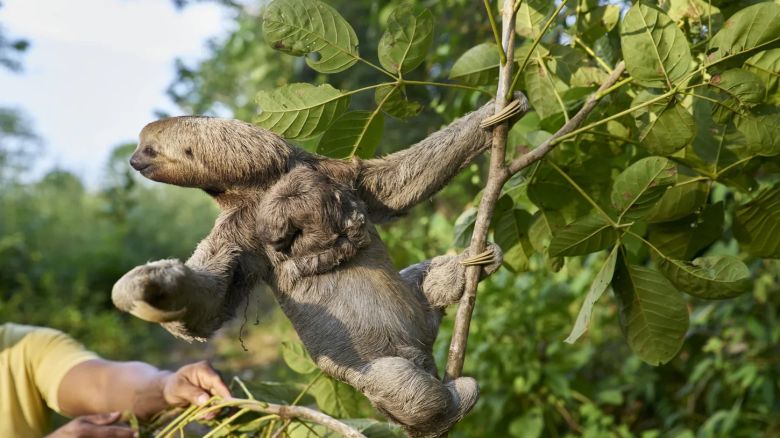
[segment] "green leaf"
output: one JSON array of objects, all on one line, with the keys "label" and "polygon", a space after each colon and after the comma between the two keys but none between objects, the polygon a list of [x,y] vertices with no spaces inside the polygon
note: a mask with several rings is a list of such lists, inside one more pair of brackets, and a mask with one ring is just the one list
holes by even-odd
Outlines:
[{"label": "green leaf", "polygon": [[307,138],[325,131],[339,116],[345,112],[349,102],[349,95],[345,95],[328,84],[317,86],[306,83],[297,83],[288,85],[269,91],[261,91],[257,96],[257,102],[262,111],[255,119],[255,123],[278,134],[291,139]]},{"label": "green leaf", "polygon": [[329,415],[339,418],[348,418],[358,416],[362,395],[349,385],[338,381],[328,376],[322,375],[310,388],[309,392],[315,399],[320,410]]},{"label": "green leaf", "polygon": [[768,157],[780,154],[780,112],[776,107],[762,106],[747,113],[736,116],[734,122],[739,132],[743,135],[746,152],[752,155],[764,156]]},{"label": "green leaf", "polygon": [[499,56],[496,44],[492,43],[482,43],[468,50],[455,61],[450,71],[449,78],[465,84],[474,86],[492,84],[498,77]]},{"label": "green leaf", "polygon": [[778,92],[778,85],[780,82],[780,49],[773,49],[760,52],[751,57],[745,61],[744,68],[758,76],[762,80],[765,87],[769,102],[776,104],[780,104],[780,96]]},{"label": "green leaf", "polygon": [[736,211],[734,226],[734,235],[748,253],[757,257],[776,258],[780,257],[780,185],[776,185],[760,192],[756,198],[751,201],[739,206]]},{"label": "green leaf", "polygon": [[427,9],[417,8],[410,4],[406,3],[397,7],[388,18],[387,29],[379,42],[378,55],[380,62],[384,68],[391,72],[406,73],[420,65],[424,60],[432,44],[434,26],[432,13]]},{"label": "green leaf", "polygon": [[457,218],[454,227],[454,246],[460,248],[464,248],[469,246],[473,232],[474,224],[476,220],[477,212],[477,208],[470,207]]},{"label": "green leaf", "polygon": [[275,49],[296,56],[302,56],[318,52],[319,59],[307,57],[306,62],[313,69],[322,73],[335,73],[345,70],[356,63],[359,59],[358,46],[358,39],[352,27],[335,9],[318,0],[275,0],[268,5],[263,15],[263,30],[266,42]]},{"label": "green leaf", "polygon": [[690,70],[692,59],[689,46],[684,34],[664,12],[656,7],[642,3],[635,3],[625,15],[621,28],[621,42],[626,68],[636,83],[645,87],[668,88],[678,85]]},{"label": "green leaf", "polygon": [[677,171],[674,163],[662,157],[647,157],[634,163],[617,176],[614,182],[611,195],[612,206],[624,216],[630,218],[640,218],[651,212],[655,204],[665,192],[668,186],[674,184]]},{"label": "green leaf", "polygon": [[549,16],[555,9],[555,3],[544,0],[524,0],[517,12],[515,26],[515,30],[520,36],[528,38],[534,38],[539,36],[541,29],[547,20]]},{"label": "green leaf", "polygon": [[[696,128],[693,116],[678,102],[667,99],[636,110],[632,113],[637,127],[640,131],[639,139],[640,145],[653,154],[662,155],[669,155],[684,147],[692,141],[696,133]],[[658,96],[646,90],[639,93],[630,105],[637,106]]]},{"label": "green leaf", "polygon": [[528,232],[532,219],[531,214],[523,209],[515,208],[509,195],[503,195],[499,200],[494,213],[493,222],[494,237],[496,244],[504,251],[503,263],[513,272],[521,272],[528,269],[528,259],[532,252],[530,243],[528,239]]},{"label": "green leaf", "polygon": [[760,77],[748,71],[741,69],[730,69],[718,75],[713,75],[708,84],[710,88],[716,91],[715,97],[720,104],[713,105],[712,112],[714,119],[719,123],[727,123],[731,118],[732,114],[742,114],[763,101],[766,90]]},{"label": "green leaf", "polygon": [[343,114],[325,133],[318,144],[316,153],[333,158],[349,158],[355,156],[362,158],[372,158],[382,136],[384,125],[384,117],[380,112],[362,111],[351,111]]},{"label": "green leaf", "polygon": [[381,108],[384,112],[399,119],[407,119],[419,114],[422,109],[421,103],[409,101],[405,98],[403,88],[391,85],[378,87],[375,92],[374,101],[379,105],[384,102]]},{"label": "green leaf", "polygon": [[612,283],[613,289],[618,300],[620,312],[620,323],[631,349],[642,360],[654,366],[668,362],[675,356],[681,347],[689,325],[689,320],[687,306],[680,294],[666,278],[656,271],[639,266],[627,265],[621,256]]},{"label": "green leaf", "polygon": [[540,118],[544,119],[563,112],[564,108],[556,97],[556,93],[566,90],[566,85],[539,60],[534,60],[527,65],[523,74],[528,98],[532,108],[539,114]]},{"label": "green leaf", "polygon": [[728,256],[709,256],[697,258],[690,262],[671,259],[659,254],[657,262],[660,271],[680,290],[696,297],[707,299],[721,299],[732,298],[751,290],[752,286],[751,273],[747,266],[736,257]]},{"label": "green leaf", "polygon": [[645,220],[649,223],[669,222],[684,218],[703,206],[706,201],[708,183],[704,181],[689,182],[691,180],[680,182],[666,190],[660,200],[647,215]]},{"label": "green leaf", "polygon": [[713,51],[708,58],[710,65],[717,63],[729,58],[749,53],[754,50],[767,48],[774,43],[780,42],[780,5],[772,2],[762,2],[745,8],[737,12],[726,21],[721,29],[711,40],[709,46]]},{"label": "green leaf", "polygon": [[620,6],[614,5],[597,6],[586,2],[582,2],[580,7],[588,10],[583,10],[579,11],[576,25],[578,31],[586,42],[593,42],[603,36],[608,32],[615,28],[620,18]]},{"label": "green leaf", "polygon": [[589,327],[593,307],[607,288],[612,280],[614,272],[620,245],[615,245],[594,279],[584,300],[579,312],[575,323],[570,334],[565,340],[566,343],[573,344],[582,336]]},{"label": "green leaf", "polygon": [[723,202],[715,204],[706,206],[701,213],[691,215],[676,221],[652,225],[649,229],[649,239],[652,244],[670,258],[689,260],[700,251],[722,236],[724,220],[724,209]]},{"label": "green leaf", "polygon": [[617,240],[617,233],[607,221],[601,216],[595,213],[591,213],[576,220],[572,224],[567,225],[553,235],[549,248],[549,252],[551,256],[568,256],[583,255],[598,251],[606,248]]},{"label": "green leaf", "polygon": [[308,374],[318,370],[315,364],[305,349],[302,343],[298,342],[282,342],[282,356],[286,364],[294,371],[300,374]]},{"label": "green leaf", "polygon": [[712,29],[707,30],[714,33],[723,26],[723,16],[720,10],[709,1],[705,0],[672,0],[667,3],[668,8],[667,12],[670,18],[676,22],[681,23],[687,21],[690,27],[695,24],[701,26],[709,26],[711,23]]},{"label": "green leaf", "polygon": [[545,261],[549,268],[555,273],[562,268],[564,261],[563,257],[552,257],[549,253],[549,245],[554,234],[561,228],[565,226],[565,221],[563,217],[559,212],[552,210],[544,210],[540,209],[535,215],[535,219],[528,231],[529,240],[534,250],[544,255]]}]

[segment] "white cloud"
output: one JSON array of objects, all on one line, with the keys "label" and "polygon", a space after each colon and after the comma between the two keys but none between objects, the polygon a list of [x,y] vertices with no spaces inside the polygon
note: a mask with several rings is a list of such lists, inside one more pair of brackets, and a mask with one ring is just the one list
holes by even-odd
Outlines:
[{"label": "white cloud", "polygon": [[193,5],[178,13],[169,0],[9,0],[0,9],[0,21],[12,36],[29,38],[33,45],[23,59],[24,71],[20,75],[0,71],[0,106],[19,107],[29,114],[46,144],[45,168],[55,163],[85,177],[90,185],[95,183],[111,148],[124,141],[134,141],[142,126],[153,118],[153,110],[162,108],[177,113],[163,92],[173,78],[173,59],[177,57],[196,59],[205,56],[205,39],[223,33],[227,24],[219,7],[208,4]]}]

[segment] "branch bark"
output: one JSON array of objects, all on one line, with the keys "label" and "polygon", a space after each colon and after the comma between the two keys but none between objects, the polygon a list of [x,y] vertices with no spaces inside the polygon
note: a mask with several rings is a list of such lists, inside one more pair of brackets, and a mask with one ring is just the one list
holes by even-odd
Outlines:
[{"label": "branch bark", "polygon": [[[580,110],[554,134],[538,147],[513,161],[508,166],[505,162],[505,154],[508,129],[508,124],[504,123],[495,127],[493,133],[493,140],[488,178],[479,207],[469,248],[470,254],[477,254],[484,251],[491,220],[504,183],[513,175],[546,156],[559,142],[559,138],[577,129],[593,110],[606,91],[617,82],[625,69],[622,60],[595,93],[591,95]],[[476,293],[481,267],[473,266],[466,270],[465,289],[457,310],[445,373],[445,380],[449,381],[461,376],[464,362],[471,319],[476,299]],[[504,0],[502,16],[502,42],[508,61],[500,67],[495,112],[500,112],[506,104],[506,97],[511,86],[514,48],[514,32],[515,14],[513,10],[513,0]]]},{"label": "branch bark", "polygon": [[274,414],[283,419],[300,419],[307,420],[325,427],[347,438],[365,438],[367,437],[356,429],[321,412],[301,406],[283,405],[253,401],[248,401],[245,403],[236,404],[235,406],[241,408],[269,414]]},{"label": "branch bark", "polygon": [[510,176],[516,173],[541,159],[555,147],[558,143],[559,138],[577,129],[592,111],[603,96],[603,92],[614,85],[619,79],[625,69],[625,65],[622,60],[613,70],[607,79],[599,88],[596,92],[589,97],[584,105],[577,113],[555,133],[536,148],[512,161],[508,167]]},{"label": "branch bark", "polygon": [[[490,222],[501,190],[508,177],[505,161],[505,153],[508,130],[508,123],[506,122],[494,127],[488,180],[480,204],[469,249],[471,254],[477,254],[484,251]],[[445,373],[445,380],[451,380],[460,376],[462,371],[471,318],[475,302],[477,285],[481,268],[480,266],[471,266],[466,270],[465,289],[457,310]],[[502,44],[507,61],[500,66],[495,106],[496,115],[506,106],[508,92],[511,85],[515,34],[515,21],[514,0],[504,0],[502,11]]]}]

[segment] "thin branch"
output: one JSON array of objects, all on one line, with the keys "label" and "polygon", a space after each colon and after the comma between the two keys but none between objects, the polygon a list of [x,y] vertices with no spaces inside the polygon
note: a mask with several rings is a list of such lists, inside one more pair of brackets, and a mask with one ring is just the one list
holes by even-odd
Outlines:
[{"label": "thin branch", "polygon": [[583,122],[596,106],[603,91],[613,86],[622,74],[625,68],[624,62],[620,62],[606,80],[593,95],[591,95],[581,109],[566,123],[554,134],[533,150],[517,158],[510,163],[508,170],[510,175],[514,174],[541,159],[557,145],[557,139],[575,130]]},{"label": "thin branch", "polygon": [[501,44],[501,37],[498,32],[496,24],[492,10],[489,0],[483,0],[485,9],[487,13],[489,21],[497,46],[498,46],[500,62],[502,65],[506,63],[506,55]]},{"label": "thin branch", "polygon": [[[477,254],[483,251],[486,245],[488,230],[498,197],[504,184],[509,176],[505,164],[505,151],[509,124],[505,122],[493,128],[493,136],[488,180],[479,206],[479,210],[475,223],[469,250],[471,254]],[[471,318],[475,304],[477,287],[481,266],[471,266],[466,269],[465,289],[457,310],[445,373],[445,380],[452,380],[460,376],[462,372]],[[511,84],[515,36],[515,17],[514,0],[504,0],[502,11],[502,45],[507,58],[500,68],[495,103],[495,113],[498,114],[506,106]]]},{"label": "thin branch", "polygon": [[301,419],[310,421],[321,425],[348,438],[365,438],[367,437],[356,429],[321,412],[306,407],[283,405],[259,402],[247,402],[249,401],[235,405],[241,408],[259,412],[278,415],[281,418],[289,420],[292,419]]}]

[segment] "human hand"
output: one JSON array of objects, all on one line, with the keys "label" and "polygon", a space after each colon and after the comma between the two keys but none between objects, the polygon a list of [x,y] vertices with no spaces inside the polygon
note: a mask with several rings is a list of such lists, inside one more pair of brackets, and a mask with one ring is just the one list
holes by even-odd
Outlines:
[{"label": "human hand", "polygon": [[113,413],[99,414],[77,417],[48,435],[49,438],[133,438],[138,436],[135,431],[128,426],[123,424],[118,424],[122,417],[120,413],[115,412]]},{"label": "human hand", "polygon": [[163,378],[163,395],[166,402],[171,406],[201,405],[206,402],[213,396],[219,396],[225,399],[231,398],[231,394],[219,375],[206,360],[183,366],[174,373],[166,374]]}]

